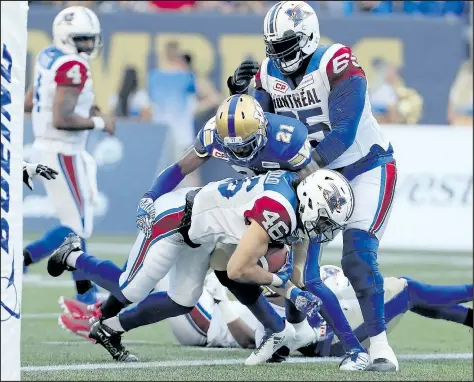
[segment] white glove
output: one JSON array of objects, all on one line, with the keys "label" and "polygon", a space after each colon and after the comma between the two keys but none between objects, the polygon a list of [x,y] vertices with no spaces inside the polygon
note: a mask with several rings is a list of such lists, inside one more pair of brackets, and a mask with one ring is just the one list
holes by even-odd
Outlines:
[{"label": "white glove", "polygon": [[213,271],[206,276],[204,283],[205,290],[209,293],[214,300],[219,301],[228,301],[229,299],[227,293],[227,289],[219,281]]},{"label": "white glove", "polygon": [[151,237],[155,216],[155,209],[153,200],[150,198],[142,198],[139,203],[137,210],[136,222],[137,226],[144,234],[147,240]]},{"label": "white glove", "polygon": [[23,161],[23,182],[33,191],[33,185],[32,181],[35,176],[39,175],[48,180],[55,179],[58,174],[57,171],[44,165],[38,164],[34,164],[28,163]]}]

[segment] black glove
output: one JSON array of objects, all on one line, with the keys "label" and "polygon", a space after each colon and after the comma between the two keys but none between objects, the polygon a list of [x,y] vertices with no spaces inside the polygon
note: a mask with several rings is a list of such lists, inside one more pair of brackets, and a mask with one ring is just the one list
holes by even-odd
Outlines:
[{"label": "black glove", "polygon": [[231,95],[238,94],[246,93],[252,79],[255,76],[259,69],[259,65],[258,62],[251,60],[245,60],[239,65],[235,71],[233,76],[228,78],[227,84],[230,91]]},{"label": "black glove", "polygon": [[34,164],[23,162],[23,182],[33,191],[33,183],[32,181],[35,176],[39,175],[48,180],[55,179],[58,174],[57,171],[44,165],[38,164]]}]

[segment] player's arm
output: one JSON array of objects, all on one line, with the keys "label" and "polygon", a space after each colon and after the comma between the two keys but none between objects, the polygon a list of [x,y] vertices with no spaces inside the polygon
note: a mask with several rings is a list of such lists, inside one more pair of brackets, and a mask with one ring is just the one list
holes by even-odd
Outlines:
[{"label": "player's arm", "polygon": [[361,116],[364,108],[367,86],[365,74],[349,48],[340,44],[336,51],[329,54],[325,72],[321,73],[324,83],[330,92],[328,101],[329,113],[329,118],[331,125],[331,131],[317,146],[312,155],[319,167],[327,166],[341,155],[353,144]]},{"label": "player's arm", "polygon": [[82,62],[76,61],[67,61],[56,70],[55,81],[57,85],[53,102],[53,123],[54,127],[60,130],[68,130],[75,131],[95,129],[106,129],[109,133],[113,133],[112,122],[107,119],[107,122],[102,116],[86,117],[78,115],[75,110],[79,96],[88,78],[88,72],[86,67]]},{"label": "player's arm", "polygon": [[168,167],[159,174],[148,191],[144,194],[139,203],[137,210],[136,223],[138,228],[144,233],[146,238],[150,238],[155,216],[154,201],[163,195],[171,191],[179,185],[185,176],[193,172],[210,158],[201,143],[200,138],[202,130],[201,130],[194,145],[190,147],[179,161]]},{"label": "player's arm", "polygon": [[25,96],[24,107],[24,112],[27,113],[31,113],[33,109],[33,101],[34,87],[31,85],[30,85]]},{"label": "player's arm", "polygon": [[235,251],[231,257],[227,265],[227,273],[229,278],[238,282],[262,285],[272,285],[274,278],[273,274],[267,271],[258,265],[258,259],[266,254],[270,240],[267,232],[253,219],[249,219],[250,224],[240,241]]},{"label": "player's arm", "polygon": [[153,183],[150,189],[145,193],[143,197],[151,198],[154,201],[163,195],[171,191],[179,185],[186,175],[191,174],[210,158],[207,156],[200,156],[194,146],[190,146],[185,153],[182,158],[175,163],[168,167],[160,173]]}]

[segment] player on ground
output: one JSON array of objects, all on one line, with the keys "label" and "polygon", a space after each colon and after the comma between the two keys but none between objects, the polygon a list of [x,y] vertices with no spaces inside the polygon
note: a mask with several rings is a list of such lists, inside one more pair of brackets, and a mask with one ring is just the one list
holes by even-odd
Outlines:
[{"label": "player on ground", "polygon": [[[371,369],[378,371],[393,371],[399,369],[397,358],[388,343],[385,328],[383,296],[383,278],[378,268],[377,259],[378,247],[390,215],[396,180],[396,167],[391,144],[382,134],[380,127],[372,114],[368,95],[366,75],[349,47],[339,44],[319,46],[320,36],[318,18],[312,7],[302,1],[280,1],[269,10],[264,21],[264,37],[267,57],[260,66],[256,62],[244,61],[227,83],[232,94],[246,93],[251,80],[255,76],[255,90],[253,94],[265,111],[297,118],[307,126],[310,141],[313,147],[312,158],[318,167],[338,170],[350,181],[357,201],[354,212],[343,233],[343,245],[342,268],[354,287],[364,318],[370,340]],[[321,282],[319,274],[319,257],[324,243],[334,238],[332,233],[329,237],[314,237],[308,253],[305,278],[306,288],[323,300],[322,315],[334,329],[337,336],[344,339],[346,350],[354,349],[355,353],[365,351],[359,342],[344,337],[348,324],[334,294]]]},{"label": "player on ground", "polygon": [[[42,238],[27,245],[24,251],[24,266],[35,263],[46,257],[63,242],[65,236],[74,231],[84,242],[92,234],[93,220],[93,199],[97,185],[95,164],[92,158],[85,150],[88,131],[94,129],[102,130],[114,135],[115,123],[110,117],[101,114],[94,105],[94,96],[89,61],[99,54],[102,45],[100,23],[94,12],[84,6],[74,6],[62,10],[55,18],[53,24],[53,45],[44,48],[36,57],[34,73],[34,81],[27,93],[25,101],[25,111],[32,112],[33,131],[35,138],[33,145],[39,162],[59,170],[56,181],[43,183],[47,194],[53,205],[60,224],[45,233]],[[78,300],[91,304],[97,300],[96,288],[78,272],[74,272],[72,277],[76,280],[77,296]]]},{"label": "player on ground", "polygon": [[[275,274],[266,271],[256,263],[267,251],[269,244],[288,243],[299,238],[298,211],[303,207],[298,202],[295,188],[299,180],[297,175],[283,171],[274,171],[264,175],[242,179],[229,179],[211,183],[201,189],[183,189],[164,195],[154,202],[157,213],[150,238],[141,231],[130,254],[124,273],[110,261],[102,261],[80,250],[80,242],[70,237],[51,257],[48,263],[48,272],[53,276],[59,276],[65,269],[72,270],[79,269],[87,274],[89,278],[108,290],[125,305],[131,302],[139,302],[137,306],[93,325],[90,336],[105,347],[117,361],[133,361],[137,359],[121,346],[120,335],[125,331],[171,317],[189,313],[196,304],[202,293],[204,279],[209,267],[210,255],[218,241],[238,245],[227,266],[228,282],[241,282],[241,288],[234,290],[234,295],[251,310],[268,331],[258,349],[247,359],[246,364],[253,365],[267,361],[278,349],[289,344],[294,337],[293,325],[284,322],[260,294],[260,284],[286,288],[286,297],[295,303],[297,308],[305,312],[313,312],[319,308],[319,300],[293,286],[285,286],[292,272],[291,259]],[[338,225],[344,224],[352,211],[353,201],[351,191],[345,178],[332,171],[323,170],[320,177],[309,176],[305,182],[314,186],[310,194],[315,200],[320,192],[330,193],[339,203],[336,210],[330,214],[330,221]],[[168,293],[149,293],[170,270],[170,288]],[[318,208],[329,210],[329,206],[325,204],[314,206],[310,204],[304,208]],[[249,283],[246,290],[243,283]]]},{"label": "player on ground", "polygon": [[[264,335],[263,327],[248,309],[237,301],[229,301],[227,289],[221,285],[213,272],[206,275],[204,291],[197,305],[189,314],[167,319],[171,329],[180,344],[186,346],[199,346],[233,348],[253,348]],[[387,331],[391,332],[408,310],[428,318],[446,320],[473,328],[473,309],[459,304],[471,301],[473,295],[472,284],[456,285],[431,285],[405,277],[385,277],[384,282]],[[320,268],[322,281],[335,293],[351,326],[363,344],[367,341],[367,335],[360,308],[352,287],[340,268],[333,265],[325,265]],[[316,339],[313,345],[298,349],[306,356],[340,356],[344,353],[341,343],[321,316],[317,315],[310,320],[316,334]],[[74,331],[78,335],[87,338],[93,322],[100,319],[100,307],[92,307],[64,298],[65,302],[62,306],[64,313],[61,318],[67,329],[73,325],[82,327],[82,332]],[[284,302],[282,297],[268,290],[266,296],[280,315],[285,316]],[[169,277],[165,277],[154,290],[169,290]],[[69,306],[75,307],[74,311],[67,310]]]}]

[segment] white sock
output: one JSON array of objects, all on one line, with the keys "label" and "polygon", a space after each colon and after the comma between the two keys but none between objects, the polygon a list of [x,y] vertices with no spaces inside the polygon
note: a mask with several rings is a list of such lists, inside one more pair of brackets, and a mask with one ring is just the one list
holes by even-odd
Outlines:
[{"label": "white sock", "polygon": [[299,330],[301,329],[304,329],[308,324],[309,326],[307,319],[305,318],[302,322],[298,323],[294,323],[292,324],[297,332]]},{"label": "white sock", "polygon": [[84,253],[84,252],[80,250],[78,251],[74,251],[69,254],[66,259],[66,264],[70,266],[75,268],[76,262],[78,258],[78,257]]},{"label": "white sock", "polygon": [[370,337],[370,344],[371,346],[377,344],[387,344],[388,346],[388,341],[386,333],[386,331],[384,331],[373,337]]},{"label": "white sock", "polygon": [[118,316],[114,316],[103,321],[103,325],[104,324],[111,328],[112,330],[120,332],[124,332],[124,330],[120,323],[119,318]]}]

